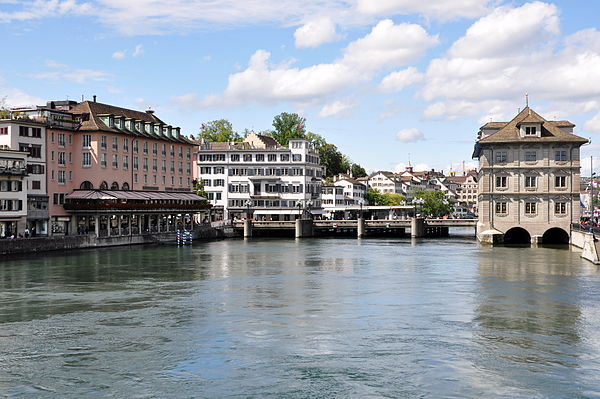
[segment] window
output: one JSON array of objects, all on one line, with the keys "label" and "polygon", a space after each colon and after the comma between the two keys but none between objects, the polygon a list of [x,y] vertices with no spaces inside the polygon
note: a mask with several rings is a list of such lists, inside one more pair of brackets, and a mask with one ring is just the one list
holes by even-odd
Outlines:
[{"label": "window", "polygon": [[565,151],[559,150],[561,151],[555,151],[555,161],[566,161],[567,159],[567,152]]},{"label": "window", "polygon": [[183,158],[183,149],[180,145],[178,155],[179,158]]},{"label": "window", "polygon": [[158,161],[157,159],[153,159],[152,162],[152,169],[155,173],[158,169]]},{"label": "window", "polygon": [[[32,184],[31,188],[35,190],[37,190],[41,189],[41,182],[38,180],[32,180]],[[63,183],[61,184],[64,184],[64,175],[65,171],[59,171],[59,174],[58,173],[59,179],[59,184],[61,183],[60,178],[61,178],[61,174],[60,172],[62,172],[63,176]]]},{"label": "window", "polygon": [[91,165],[91,153],[89,152],[84,152],[82,158],[82,166],[85,167],[90,167]]},{"label": "window", "polygon": [[555,205],[555,214],[564,215],[568,212],[566,212],[567,204],[564,202],[556,202]]},{"label": "window", "polygon": [[200,174],[211,174],[212,167],[211,169],[211,167],[200,167]]},{"label": "window", "polygon": [[256,161],[259,162],[263,162],[265,159],[264,154],[257,154],[256,157]]},{"label": "window", "polygon": [[138,170],[139,166],[138,157],[133,157],[133,170]]},{"label": "window", "polygon": [[174,145],[171,145],[170,148],[170,156],[173,157],[175,156],[175,152]]},{"label": "window", "polygon": [[243,161],[246,162],[251,162],[252,160],[252,154],[244,154],[243,157]]},{"label": "window", "polygon": [[530,136],[535,136],[537,132],[537,128],[534,126],[532,127],[525,127],[525,135]]},{"label": "window", "polygon": [[507,160],[507,152],[505,151],[499,151],[497,152],[496,153],[496,162],[506,162]]},{"label": "window", "polygon": [[188,147],[186,155],[186,159],[189,160],[191,159],[191,149],[189,148]]},{"label": "window", "polygon": [[125,138],[123,138],[123,150],[124,152],[128,152],[129,150],[129,139]]},{"label": "window", "polygon": [[41,138],[41,128],[32,128],[32,137],[39,138]]},{"label": "window", "polygon": [[281,154],[280,157],[280,161],[285,162],[289,162],[290,156],[289,158],[289,154]]},{"label": "window", "polygon": [[224,172],[224,167],[214,167],[213,171],[215,175],[216,174],[223,174]]},{"label": "window", "polygon": [[118,156],[117,154],[113,154],[112,157],[112,167],[116,169],[119,167],[118,160]]},{"label": "window", "polygon": [[102,149],[106,149],[107,147],[107,136],[103,135],[99,138],[101,138],[100,144],[100,148]]},{"label": "window", "polygon": [[58,143],[59,147],[65,147],[66,144],[65,135],[64,133],[59,133],[58,136]]},{"label": "window", "polygon": [[112,147],[113,151],[118,151],[118,137],[113,137],[112,140]]},{"label": "window", "polygon": [[100,156],[100,165],[102,168],[106,168],[107,164],[107,154],[105,153],[101,153]]},{"label": "window", "polygon": [[525,187],[529,188],[533,188],[536,187],[536,176],[525,176]]},{"label": "window", "polygon": [[163,175],[162,178],[162,184],[165,185],[166,183],[166,176]]},{"label": "window", "polygon": [[167,168],[166,165],[166,160],[162,160],[161,169],[163,173],[165,173]]},{"label": "window", "polygon": [[537,159],[536,152],[534,151],[526,151],[525,154],[525,161],[536,161]]},{"label": "window", "polygon": [[67,194],[61,193],[54,193],[53,196],[53,203],[56,205],[63,205],[65,201],[65,195]]},{"label": "window", "polygon": [[136,172],[133,177],[134,183],[138,183],[138,175]]},{"label": "window", "polygon": [[66,174],[64,170],[59,170],[58,173],[58,184],[60,184],[64,185],[66,181]]},{"label": "window", "polygon": [[155,155],[157,155],[158,151],[158,145],[157,143],[153,143],[152,149],[152,153]]},{"label": "window", "polygon": [[89,134],[85,134],[83,135],[82,136],[82,147],[88,149],[86,148],[91,148],[91,139],[93,137]]},{"label": "window", "polygon": [[215,179],[213,182],[213,186],[224,186],[224,179]]},{"label": "window", "polygon": [[174,161],[170,161],[170,173],[174,173],[175,171],[175,163]]},{"label": "window", "polygon": [[268,161],[271,162],[275,162],[277,158],[277,154],[268,154],[267,157],[268,157]]},{"label": "window", "polygon": [[0,135],[8,135],[8,127],[0,127]]},{"label": "window", "polygon": [[148,158],[143,158],[143,170],[146,171],[148,170]]},{"label": "window", "polygon": [[128,155],[124,155],[123,158],[123,169],[126,170],[128,169],[129,165],[129,159]]},{"label": "window", "polygon": [[300,154],[293,154],[292,159],[295,162],[301,162],[302,160],[302,155]]},{"label": "window", "polygon": [[166,144],[162,144],[161,154],[164,156],[166,156]]},{"label": "window", "polygon": [[496,187],[499,188],[507,188],[507,176],[496,176]]},{"label": "window", "polygon": [[239,154],[232,154],[231,157],[231,161],[233,162],[237,162],[241,159],[240,158]]},{"label": "window", "polygon": [[64,152],[58,152],[58,162],[59,166],[66,166],[66,153]]},{"label": "window", "polygon": [[133,141],[133,153],[138,153],[138,141],[139,140],[135,139]]},{"label": "window", "polygon": [[526,202],[525,205],[525,214],[530,215],[536,214],[537,211],[536,206],[537,204],[534,202]]},{"label": "window", "polygon": [[148,154],[148,142],[146,141],[144,142],[143,143],[143,152],[144,154]]},{"label": "window", "polygon": [[28,127],[23,126],[19,126],[19,136],[24,137],[28,137]]},{"label": "window", "polygon": [[566,176],[555,176],[555,187],[558,188],[566,188]]},{"label": "window", "polygon": [[508,212],[508,206],[507,202],[497,202],[496,205],[496,214],[507,214]]}]

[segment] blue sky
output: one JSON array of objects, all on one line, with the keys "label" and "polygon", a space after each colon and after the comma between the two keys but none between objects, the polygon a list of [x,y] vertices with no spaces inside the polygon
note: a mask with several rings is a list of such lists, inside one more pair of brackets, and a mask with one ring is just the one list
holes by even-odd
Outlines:
[{"label": "blue sky", "polygon": [[[181,127],[188,134],[197,134],[200,124],[222,118],[230,120],[238,132],[246,128],[258,131],[271,128],[273,117],[282,112],[296,112],[307,118],[307,130],[320,134],[369,170],[402,170],[409,157],[416,168],[459,169],[463,160],[469,167],[473,144],[478,128],[487,121],[509,121],[525,103],[524,94],[528,91],[531,106],[547,119],[568,119],[577,125],[576,134],[592,138],[592,144],[583,148],[584,174],[589,174],[589,157],[600,155],[600,39],[597,18],[600,13],[600,2],[579,0],[535,2],[492,0],[279,0],[220,0],[0,0],[0,27],[4,60],[0,69],[0,96],[10,106],[41,104],[51,99],[90,99],[95,94],[101,102],[139,109],[153,108],[162,120]],[[593,161],[600,167],[600,157]]]}]

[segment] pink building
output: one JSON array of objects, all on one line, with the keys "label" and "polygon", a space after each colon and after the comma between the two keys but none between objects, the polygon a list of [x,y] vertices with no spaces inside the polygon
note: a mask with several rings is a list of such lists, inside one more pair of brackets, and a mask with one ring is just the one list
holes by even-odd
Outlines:
[{"label": "pink building", "polygon": [[[192,153],[196,145],[181,134],[180,128],[168,125],[155,116],[153,111],[142,112],[91,101],[77,103],[73,101],[56,101],[28,112],[30,117],[43,119],[47,125],[47,185],[50,198],[49,210],[52,234],[71,234],[94,229],[99,235],[101,230],[109,234],[135,231],[166,229],[168,224],[174,225],[177,215],[194,213],[202,199],[192,193]],[[112,208],[133,211],[108,214],[100,210],[118,203]],[[140,215],[140,209],[153,210]],[[155,210],[150,204],[156,204]]]}]

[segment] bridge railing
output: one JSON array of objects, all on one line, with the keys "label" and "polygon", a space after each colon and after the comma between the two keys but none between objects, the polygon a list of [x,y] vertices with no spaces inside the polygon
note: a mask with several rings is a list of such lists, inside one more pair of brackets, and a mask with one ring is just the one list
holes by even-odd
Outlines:
[{"label": "bridge railing", "polygon": [[572,229],[578,231],[588,232],[592,232],[592,231],[596,234],[600,234],[600,227],[593,227],[588,224],[584,225],[579,223],[573,223],[572,225]]}]

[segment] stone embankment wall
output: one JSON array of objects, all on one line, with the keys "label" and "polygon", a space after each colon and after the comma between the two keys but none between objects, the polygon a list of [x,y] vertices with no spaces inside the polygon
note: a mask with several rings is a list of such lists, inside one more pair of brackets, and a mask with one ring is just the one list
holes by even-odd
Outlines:
[{"label": "stone embankment wall", "polygon": [[571,243],[572,245],[582,249],[581,257],[590,261],[596,264],[600,264],[600,241],[594,237],[594,234],[586,232],[574,230],[571,234]]},{"label": "stone embankment wall", "polygon": [[[131,245],[148,244],[175,244],[176,240],[176,233],[155,233],[142,235],[124,236],[98,237],[92,235],[40,237],[24,239],[6,239],[0,240],[0,255],[15,254],[22,254],[42,252],[58,250]],[[232,230],[222,229],[216,229],[209,226],[196,226],[193,233],[193,240],[204,240],[231,237],[235,236]]]}]

